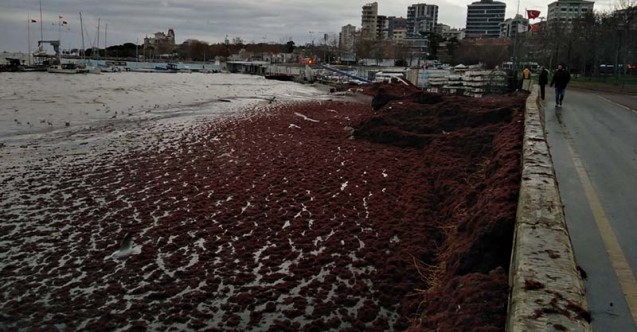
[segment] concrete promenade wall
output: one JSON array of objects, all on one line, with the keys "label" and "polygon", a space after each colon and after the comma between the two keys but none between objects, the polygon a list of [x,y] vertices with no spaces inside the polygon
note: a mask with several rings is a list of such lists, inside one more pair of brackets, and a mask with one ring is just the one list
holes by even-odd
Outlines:
[{"label": "concrete promenade wall", "polygon": [[537,85],[527,100],[526,106],[521,185],[517,213],[512,257],[509,275],[511,289],[506,330],[510,332],[543,331],[592,331],[586,301],[584,285],[577,270],[551,157],[544,130],[543,109],[538,106]]}]

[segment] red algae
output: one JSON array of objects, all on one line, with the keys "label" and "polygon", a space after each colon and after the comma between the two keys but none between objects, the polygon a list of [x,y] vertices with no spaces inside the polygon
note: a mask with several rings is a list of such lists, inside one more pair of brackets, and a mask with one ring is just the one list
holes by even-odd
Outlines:
[{"label": "red algae", "polygon": [[[374,113],[367,104],[338,101],[295,103],[253,112],[246,117],[204,122],[171,145],[153,145],[118,156],[106,154],[98,161],[69,165],[59,174],[43,175],[39,181],[51,181],[50,195],[42,200],[33,200],[41,190],[36,184],[24,189],[24,200],[38,208],[25,214],[36,216],[41,208],[58,228],[53,230],[20,225],[23,235],[6,226],[0,230],[11,232],[13,241],[22,241],[21,251],[37,252],[54,245],[57,249],[32,265],[20,264],[17,253],[0,272],[2,280],[17,280],[22,276],[33,276],[25,281],[8,283],[2,290],[13,299],[0,306],[7,315],[0,323],[13,328],[38,328],[54,324],[36,316],[43,311],[66,329],[121,329],[134,320],[137,328],[156,330],[180,329],[245,330],[398,330],[503,331],[506,312],[507,281],[504,271],[508,269],[519,179],[524,96],[504,96],[479,99],[425,94],[410,86],[393,84],[367,87],[367,93],[379,93]],[[131,232],[142,253],[119,262],[108,258],[126,232]],[[40,242],[26,242],[19,237],[34,231],[42,232]],[[0,217],[23,218],[5,208]],[[80,318],[68,313],[84,310]],[[47,301],[32,300],[47,295]]]}]

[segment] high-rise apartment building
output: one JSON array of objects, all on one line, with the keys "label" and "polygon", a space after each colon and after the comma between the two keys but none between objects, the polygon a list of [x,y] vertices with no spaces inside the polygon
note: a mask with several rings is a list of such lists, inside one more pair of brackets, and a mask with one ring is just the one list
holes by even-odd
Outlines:
[{"label": "high-rise apartment building", "polygon": [[377,39],[388,39],[389,37],[389,24],[388,17],[383,15],[379,15],[377,17],[376,29],[377,27],[376,34],[375,34]]},{"label": "high-rise apartment building", "polygon": [[376,2],[365,4],[362,8],[361,31],[361,37],[365,39],[376,39],[378,29],[377,25],[378,15],[378,3]]},{"label": "high-rise apartment building", "polygon": [[593,1],[579,0],[558,0],[548,5],[548,10],[547,21],[549,25],[555,23],[570,24],[573,20],[593,12],[594,3]]},{"label": "high-rise apartment building", "polygon": [[[406,34],[406,28],[407,20],[402,17],[388,16],[387,19],[387,30],[386,34],[388,39],[403,39]],[[395,32],[398,30],[398,33]]]},{"label": "high-rise apartment building", "polygon": [[356,27],[350,24],[342,27],[339,36],[339,49],[350,52],[353,51],[354,47],[356,31]]},{"label": "high-rise apartment building", "polygon": [[428,5],[424,3],[420,3],[418,4],[414,4],[408,7],[407,20],[407,38],[422,38],[422,33],[430,32],[434,32],[438,17],[438,5]]},{"label": "high-rise apartment building", "polygon": [[486,37],[499,37],[500,33],[500,25],[504,20],[506,8],[506,4],[502,2],[491,0],[482,0],[468,5],[466,24],[466,36],[475,38]]}]

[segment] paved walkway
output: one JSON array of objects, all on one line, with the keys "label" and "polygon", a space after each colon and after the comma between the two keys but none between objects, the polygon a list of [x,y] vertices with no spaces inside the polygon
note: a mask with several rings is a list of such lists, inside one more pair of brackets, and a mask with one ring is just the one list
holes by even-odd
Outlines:
[{"label": "paved walkway", "polygon": [[556,109],[553,90],[547,87],[545,106],[546,130],[571,238],[578,265],[586,272],[587,299],[593,319],[593,326],[596,331],[637,331],[637,282],[635,278],[637,271],[637,97],[616,95],[567,89],[563,107]]}]

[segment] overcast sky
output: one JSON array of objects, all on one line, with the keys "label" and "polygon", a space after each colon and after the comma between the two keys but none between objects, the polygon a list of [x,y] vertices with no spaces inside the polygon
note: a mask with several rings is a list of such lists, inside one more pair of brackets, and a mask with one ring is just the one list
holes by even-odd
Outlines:
[{"label": "overcast sky", "polygon": [[[338,33],[343,25],[351,24],[359,28],[361,24],[361,8],[364,4],[373,1],[343,0],[163,0],[42,0],[43,31],[45,39],[60,39],[64,49],[81,47],[80,18],[78,12],[82,12],[86,48],[96,45],[98,18],[101,18],[100,47],[104,47],[104,33],[107,24],[107,42],[109,46],[129,42],[142,42],[143,38],[158,31],[166,32],[170,28],[174,28],[177,44],[189,39],[197,39],[213,43],[222,42],[227,35],[230,40],[238,36],[247,42],[285,42],[291,39],[298,45],[314,40],[318,41],[326,33]],[[30,24],[32,45],[36,45],[40,37],[40,0],[0,0],[0,51],[26,51],[28,43],[27,20],[29,16],[39,22]],[[439,22],[455,27],[465,27],[467,5],[475,0],[379,0],[379,15],[406,17],[408,5],[421,2],[439,5]],[[541,10],[542,16],[546,16],[547,6],[553,0],[520,0],[520,10],[523,14],[524,8]],[[614,0],[596,0],[595,10],[609,10]],[[504,1],[507,5],[507,17],[514,17],[519,1]],[[69,23],[60,30],[58,26],[59,15]]]}]

